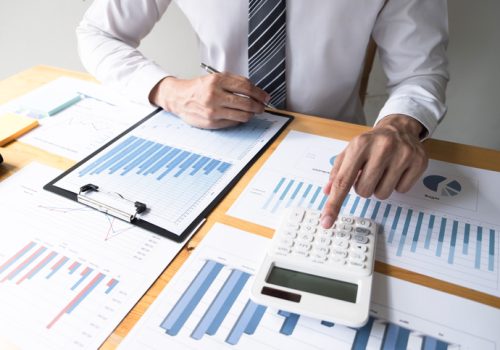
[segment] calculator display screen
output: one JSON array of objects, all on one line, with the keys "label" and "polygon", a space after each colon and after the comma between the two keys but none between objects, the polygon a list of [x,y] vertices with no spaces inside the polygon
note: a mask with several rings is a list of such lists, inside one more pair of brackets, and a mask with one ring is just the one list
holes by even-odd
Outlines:
[{"label": "calculator display screen", "polygon": [[355,303],[356,299],[358,286],[355,284],[305,273],[273,266],[266,280],[267,283],[311,293],[341,300],[348,302]]}]

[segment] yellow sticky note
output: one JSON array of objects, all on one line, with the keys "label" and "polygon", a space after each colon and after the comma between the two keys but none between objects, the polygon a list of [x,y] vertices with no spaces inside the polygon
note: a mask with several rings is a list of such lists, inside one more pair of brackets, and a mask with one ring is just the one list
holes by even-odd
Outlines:
[{"label": "yellow sticky note", "polygon": [[2,146],[17,138],[25,133],[38,126],[38,120],[28,117],[11,113],[7,113],[0,116],[0,146]]}]

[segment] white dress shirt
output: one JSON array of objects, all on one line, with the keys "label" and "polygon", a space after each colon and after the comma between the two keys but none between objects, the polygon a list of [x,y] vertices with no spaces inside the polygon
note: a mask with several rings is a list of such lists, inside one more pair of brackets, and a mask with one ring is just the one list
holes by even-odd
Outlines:
[{"label": "white dress shirt", "polygon": [[[446,0],[389,0],[384,7],[384,0],[287,0],[286,70],[288,110],[357,123],[364,123],[364,115],[358,92],[366,49],[371,35],[376,41],[381,62],[388,79],[389,98],[380,112],[377,121],[390,114],[400,113],[414,117],[424,125],[430,136],[445,113],[445,88],[448,80],[446,50],[448,31]],[[116,88],[134,100],[147,104],[150,91],[162,78],[176,74],[146,58],[136,48],[168,8],[171,0],[95,0],[86,13],[77,30],[79,53],[85,68],[101,81]],[[188,18],[197,35],[201,49],[201,61],[219,70],[248,76],[247,41],[248,27],[248,0],[176,0],[178,5]],[[181,51],[170,54],[182,55]]]}]

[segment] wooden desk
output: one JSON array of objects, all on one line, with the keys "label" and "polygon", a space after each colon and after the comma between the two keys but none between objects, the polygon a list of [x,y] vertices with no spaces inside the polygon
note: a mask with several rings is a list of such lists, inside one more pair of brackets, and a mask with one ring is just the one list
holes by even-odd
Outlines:
[{"label": "wooden desk", "polygon": [[[102,348],[113,349],[129,331],[164,287],[215,222],[220,222],[271,238],[272,231],[268,228],[225,215],[229,208],[287,133],[292,129],[340,139],[347,140],[369,129],[368,127],[297,114],[293,114],[295,119],[286,132],[282,134],[242,178],[236,186],[216,208],[202,227],[188,243],[170,265],[109,337]],[[425,144],[431,158],[491,170],[500,171],[500,152],[481,148],[436,140],[428,140]],[[88,80],[94,80],[87,74],[44,66],[38,66],[22,72],[0,82],[0,105],[61,76],[65,76]],[[75,163],[72,161],[15,141],[0,149],[5,163],[0,169],[0,180],[6,178],[34,160],[62,169],[66,169]],[[412,272],[377,262],[376,271],[483,303],[500,308],[500,298],[489,295]]]}]

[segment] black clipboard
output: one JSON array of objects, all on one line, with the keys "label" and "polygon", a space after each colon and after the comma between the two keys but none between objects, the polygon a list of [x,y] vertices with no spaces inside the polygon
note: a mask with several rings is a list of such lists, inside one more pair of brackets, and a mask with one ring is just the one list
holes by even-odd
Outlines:
[{"label": "black clipboard", "polygon": [[132,131],[162,111],[163,109],[159,108],[108,142],[103,146],[58,176],[43,187],[46,190],[86,205],[106,213],[164,237],[179,242],[183,242],[188,236],[202,225],[206,218],[215,207],[235,185],[251,166],[286,128],[293,121],[293,116],[281,113],[267,111],[266,113],[286,118],[285,122],[281,126],[276,132],[227,184],[211,201],[191,223],[186,227],[182,233],[178,234],[143,219],[138,215],[147,210],[147,203],[135,201],[130,198],[126,198],[115,192],[113,193],[122,198],[114,198],[113,202],[118,200],[127,202],[131,210],[125,210],[119,209],[102,201],[97,203],[86,194],[101,191],[103,195],[106,195],[106,189],[100,189],[98,184],[88,183],[80,187],[79,193],[74,192],[58,186],[58,182],[89,161],[118,141],[122,139]]}]

